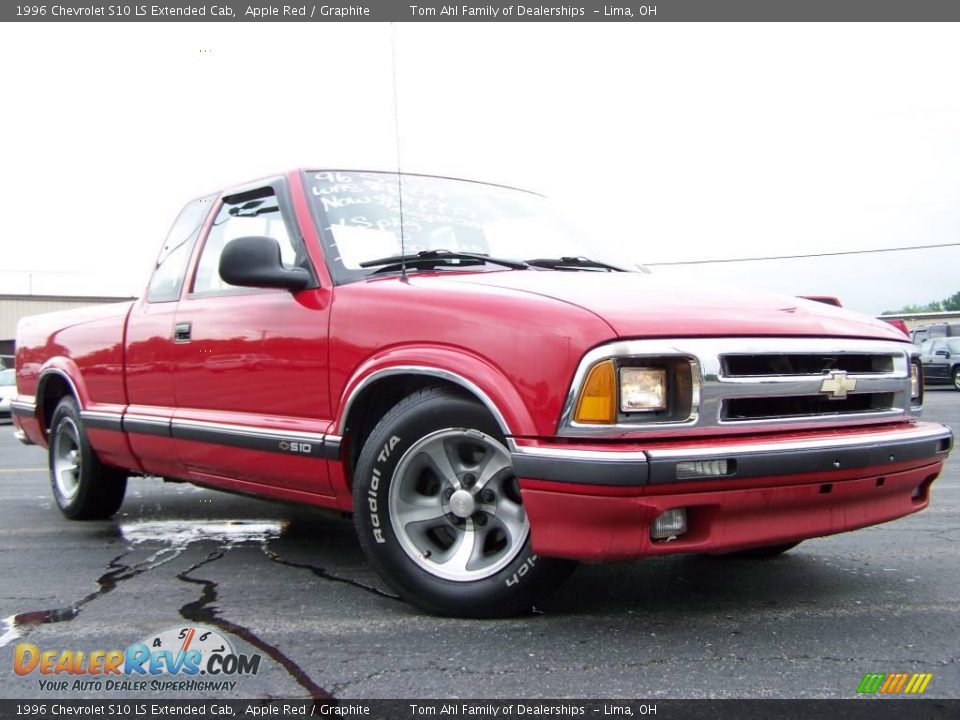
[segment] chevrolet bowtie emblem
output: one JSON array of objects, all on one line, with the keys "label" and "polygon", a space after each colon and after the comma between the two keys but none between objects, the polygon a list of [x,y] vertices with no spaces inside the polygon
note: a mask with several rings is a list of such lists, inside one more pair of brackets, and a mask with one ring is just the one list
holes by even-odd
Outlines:
[{"label": "chevrolet bowtie emblem", "polygon": [[845,399],[848,392],[855,390],[858,381],[848,378],[846,372],[839,371],[832,373],[821,382],[820,392],[828,394],[831,400],[836,399]]}]

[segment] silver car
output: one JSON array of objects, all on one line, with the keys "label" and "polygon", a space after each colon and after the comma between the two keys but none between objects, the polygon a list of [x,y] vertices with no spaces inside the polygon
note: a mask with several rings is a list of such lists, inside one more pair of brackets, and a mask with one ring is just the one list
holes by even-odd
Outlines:
[{"label": "silver car", "polygon": [[11,405],[12,401],[17,394],[15,378],[15,370],[11,368],[9,369],[0,370],[0,422],[11,421]]}]

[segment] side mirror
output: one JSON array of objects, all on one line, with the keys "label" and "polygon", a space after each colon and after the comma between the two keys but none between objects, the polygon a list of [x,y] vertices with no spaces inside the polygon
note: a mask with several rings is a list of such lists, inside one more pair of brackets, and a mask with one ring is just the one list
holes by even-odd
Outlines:
[{"label": "side mirror", "polygon": [[280,245],[275,239],[261,236],[247,236],[234,239],[227,243],[222,252],[219,264],[219,274],[224,281],[235,286],[267,288],[280,288],[296,291],[306,288],[311,282],[311,275],[302,268],[288,268],[283,266],[281,259]]}]

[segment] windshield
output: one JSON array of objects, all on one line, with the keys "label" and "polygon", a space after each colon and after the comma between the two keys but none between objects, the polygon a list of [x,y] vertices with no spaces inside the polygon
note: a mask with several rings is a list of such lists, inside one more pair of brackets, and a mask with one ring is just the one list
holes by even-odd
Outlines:
[{"label": "windshield", "polygon": [[12,369],[7,369],[5,370],[0,370],[0,386],[11,386],[15,385],[15,371]]},{"label": "windshield", "polygon": [[[313,204],[326,247],[326,254],[335,279],[342,282],[370,276],[376,269],[362,269],[360,263],[403,253],[408,255],[427,250],[476,253],[517,260],[581,255],[600,260],[581,235],[552,211],[546,199],[534,193],[476,182],[404,174],[399,185],[397,173],[347,171],[306,172],[306,187]],[[471,270],[504,270],[501,265],[472,266]],[[401,184],[403,244],[401,249]]]}]

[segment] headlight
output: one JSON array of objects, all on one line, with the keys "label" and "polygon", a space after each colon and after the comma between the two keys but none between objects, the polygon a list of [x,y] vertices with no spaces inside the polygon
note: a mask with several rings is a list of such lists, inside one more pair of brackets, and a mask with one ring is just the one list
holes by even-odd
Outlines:
[{"label": "headlight", "polygon": [[668,423],[685,422],[695,418],[699,401],[699,371],[693,358],[678,356],[651,356],[604,359],[598,362],[589,369],[579,389],[572,415],[572,422],[590,425],[621,425]]},{"label": "headlight", "polygon": [[666,370],[662,368],[638,367],[625,367],[620,369],[620,410],[625,413],[636,412],[655,412],[667,409],[667,383]]}]

